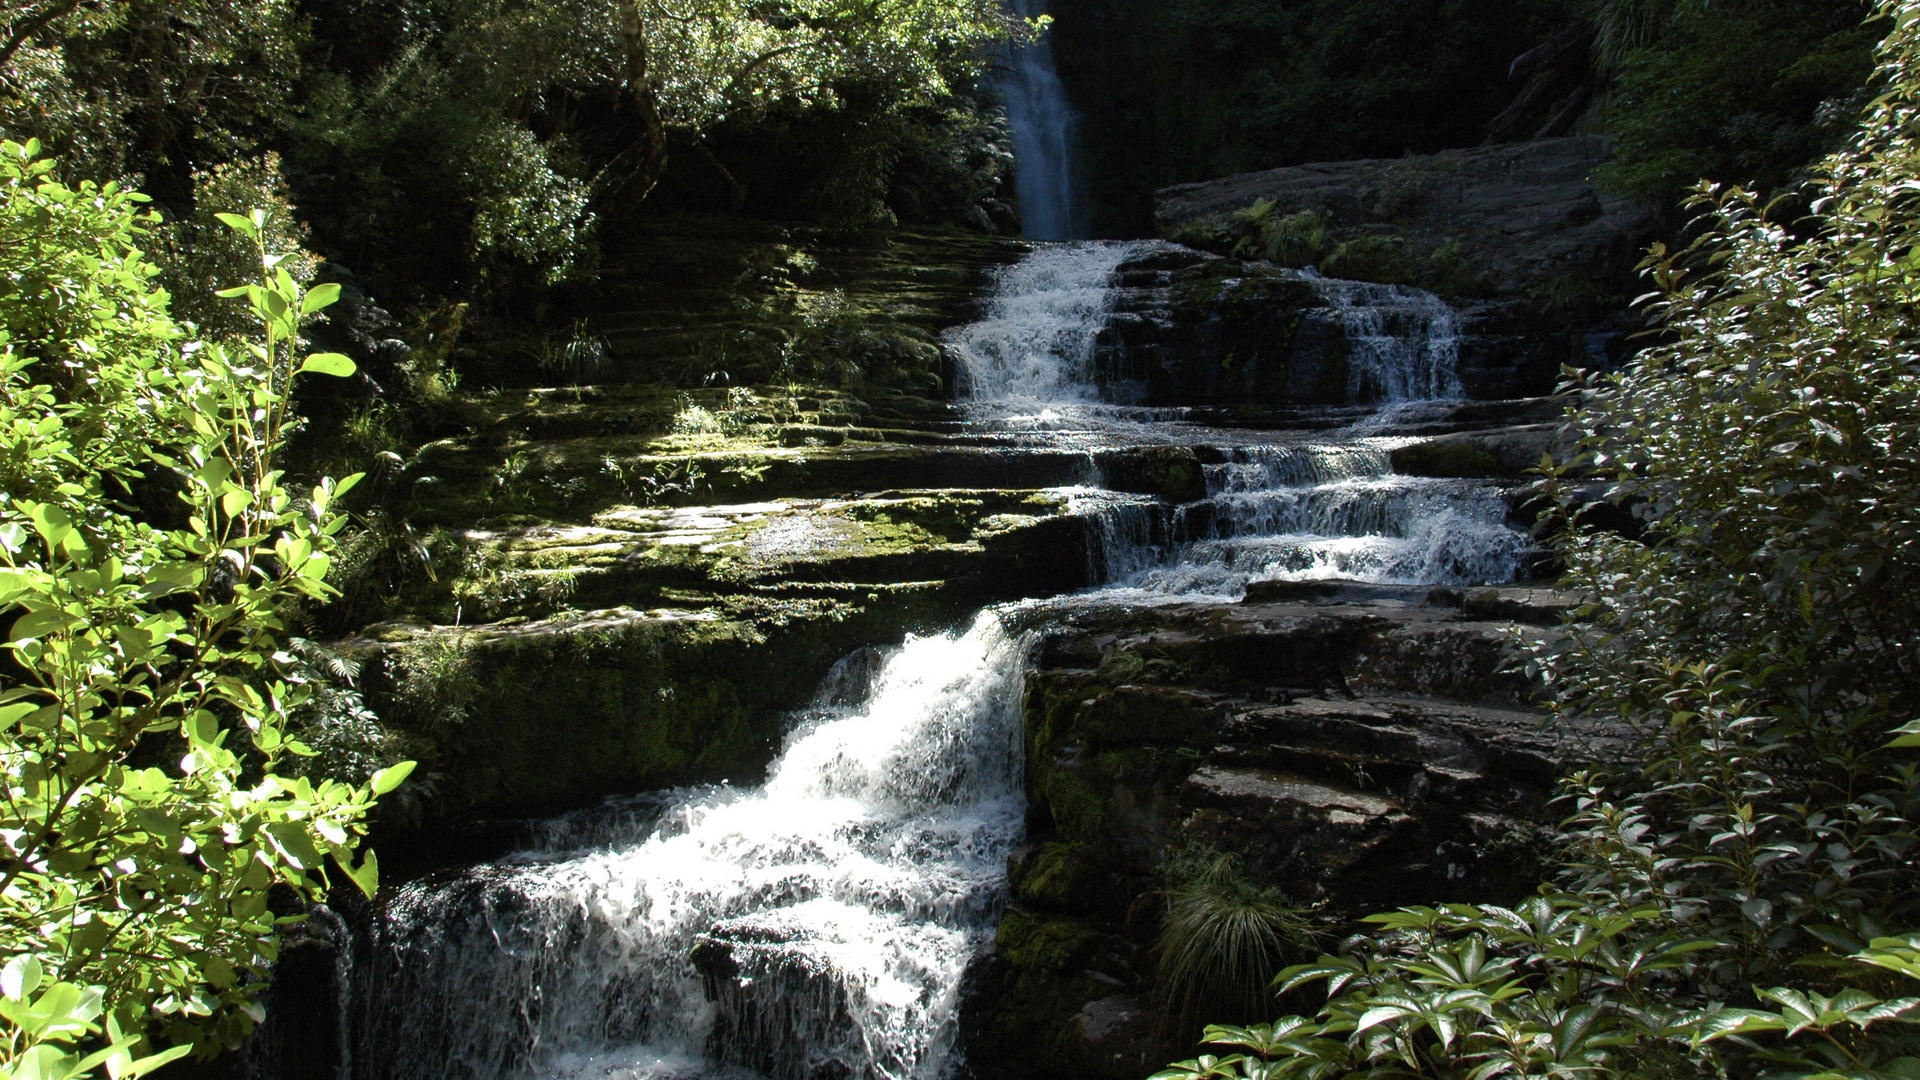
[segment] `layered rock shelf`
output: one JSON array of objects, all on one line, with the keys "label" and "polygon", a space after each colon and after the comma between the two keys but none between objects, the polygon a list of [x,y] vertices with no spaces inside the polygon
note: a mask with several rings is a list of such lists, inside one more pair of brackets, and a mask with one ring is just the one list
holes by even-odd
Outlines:
[{"label": "layered rock shelf", "polygon": [[[1511,902],[1539,884],[1556,782],[1568,769],[1615,755],[1623,733],[1590,719],[1550,719],[1537,705],[1543,689],[1523,673],[1526,649],[1550,633],[1574,598],[1532,586],[1465,589],[1274,583],[1237,602],[1197,602],[1146,610],[1070,610],[1043,634],[1028,693],[1027,730],[1033,830],[1012,871],[1013,904],[1001,924],[997,950],[978,975],[971,1060],[1019,1076],[1038,1058],[1047,1069],[1134,1080],[1186,1048],[1156,1001],[1154,940],[1161,916],[1165,853],[1185,846],[1234,853],[1254,880],[1279,883],[1292,898],[1340,921],[1403,905],[1458,901]],[[1063,1024],[1068,1002],[1085,1003]]]},{"label": "layered rock shelf", "polygon": [[[946,334],[945,382],[969,395],[788,383],[667,392],[637,381],[466,395],[447,430],[374,480],[405,494],[436,570],[359,601],[378,613],[347,638],[367,701],[423,762],[418,819],[386,821],[379,839],[397,889],[362,915],[352,1017],[313,1020],[356,1030],[366,1077],[410,1075],[430,1059],[530,1061],[542,1054],[650,1054],[683,1034],[657,1025],[699,1004],[702,1059],[792,1077],[864,1076],[958,1055],[982,1078],[1068,1073],[1136,1080],[1185,1047],[1154,958],[1175,859],[1229,854],[1249,887],[1279,888],[1328,934],[1381,905],[1515,897],[1537,884],[1555,777],[1611,750],[1619,733],[1546,716],[1524,660],[1575,600],[1524,582],[1542,568],[1527,529],[1535,499],[1526,472],[1558,443],[1559,403],[1539,395],[1567,344],[1551,335],[1490,336],[1434,294],[1149,242],[1041,248],[994,276],[972,324]],[[525,979],[551,1003],[523,1023],[495,1015]],[[1005,249],[968,248],[928,281],[984,272]]]}]

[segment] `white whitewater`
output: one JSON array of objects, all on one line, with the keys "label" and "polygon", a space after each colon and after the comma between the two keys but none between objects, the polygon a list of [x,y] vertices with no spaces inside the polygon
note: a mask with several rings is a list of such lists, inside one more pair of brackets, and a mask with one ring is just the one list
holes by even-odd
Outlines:
[{"label": "white whitewater", "polygon": [[454,883],[412,883],[391,899],[374,943],[358,1077],[635,1080],[748,1071],[762,1075],[939,1080],[951,1062],[961,975],[993,931],[1011,850],[1024,834],[1019,715],[1025,647],[986,612],[965,633],[911,640],[886,659],[863,703],[820,706],[794,731],[761,788],[684,791],[597,850],[539,853],[467,872]]},{"label": "white whitewater", "polygon": [[1451,307],[1432,293],[1414,288],[1308,276],[1345,343],[1350,400],[1376,404],[1380,411],[1325,438],[1283,443],[1237,443],[1230,433],[1189,431],[1150,410],[1101,405],[1093,376],[1097,339],[1111,311],[1111,280],[1122,262],[1161,246],[1151,242],[1047,245],[998,275],[984,318],[949,334],[948,347],[959,371],[970,417],[1016,430],[1081,431],[1094,443],[1226,441],[1226,462],[1206,465],[1208,499],[1180,510],[1171,529],[1153,529],[1137,505],[1103,512],[1092,546],[1114,599],[1188,595],[1239,596],[1250,581],[1340,579],[1387,584],[1473,584],[1512,580],[1524,561],[1529,540],[1510,525],[1502,489],[1483,481],[1416,478],[1393,474],[1389,457],[1395,438],[1369,434],[1393,421],[1465,396],[1458,372],[1460,325]]},{"label": "white whitewater", "polygon": [[[400,888],[382,909],[356,968],[354,1080],[752,1080],[945,1080],[955,1074],[959,994],[968,965],[991,939],[1006,885],[1006,861],[1024,833],[1021,703],[1028,642],[987,611],[962,634],[912,639],[885,657],[870,649],[847,659],[794,728],[762,786],[661,792],[549,823],[537,851]],[[1083,598],[1096,603],[1158,602],[1195,594],[1238,596],[1250,581],[1337,577],[1399,584],[1506,581],[1527,549],[1493,484],[1396,476],[1389,465],[1393,439],[1350,430],[1293,438],[1205,430],[1100,403],[1091,366],[1115,271],[1141,244],[1046,245],[1000,275],[983,319],[950,335],[948,343],[982,423],[1051,417],[1095,450],[1183,442],[1219,450],[1206,468],[1208,498],[1170,512],[1154,500],[1081,488],[1072,495],[1090,507],[1089,576],[1111,584]],[[1456,394],[1457,323],[1418,291],[1325,282],[1373,400],[1413,403]]]},{"label": "white whitewater", "polygon": [[[1016,183],[1025,237],[1050,241],[1071,240],[1079,236],[1074,178],[1074,146],[1078,121],[1056,72],[1048,35],[1038,41],[1011,50],[1006,71],[996,80],[1005,98],[1016,163]],[[1046,14],[1046,0],[1012,0],[1009,6],[1013,15],[1028,19]]]},{"label": "white whitewater", "polygon": [[1099,242],[1041,246],[1018,263],[998,271],[981,320],[950,331],[945,341],[960,375],[961,396],[977,406],[986,406],[996,415],[1025,412],[1038,415],[1052,408],[1098,402],[1093,369],[1095,344],[1112,308],[1111,278],[1119,264],[1153,246],[1149,243]]},{"label": "white whitewater", "polygon": [[1355,402],[1392,404],[1457,399],[1465,395],[1457,372],[1460,329],[1456,312],[1438,296],[1418,288],[1313,277],[1314,287],[1328,302],[1342,329],[1348,348],[1348,398]]}]

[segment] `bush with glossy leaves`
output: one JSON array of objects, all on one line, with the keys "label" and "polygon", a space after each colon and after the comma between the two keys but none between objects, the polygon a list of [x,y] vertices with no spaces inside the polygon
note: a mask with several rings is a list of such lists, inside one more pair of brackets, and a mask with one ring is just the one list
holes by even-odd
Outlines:
[{"label": "bush with glossy leaves", "polygon": [[[337,286],[301,290],[264,245],[261,214],[226,218],[254,246],[259,281],[228,292],[246,303],[260,331],[233,351],[183,338],[137,242],[151,221],[125,191],[60,185],[33,143],[0,145],[0,383],[0,602],[8,661],[0,674],[0,958],[0,1068],[8,1077],[76,1076],[102,1066],[128,1076],[149,1037],[208,1052],[240,1041],[261,1016],[257,998],[275,958],[279,927],[293,915],[269,906],[274,889],[311,900],[337,881],[374,891],[378,864],[359,847],[374,800],[403,781],[412,763],[394,765],[355,785],[297,775],[290,763],[316,753],[289,735],[289,719],[314,693],[286,648],[283,610],[329,596],[325,576],[343,519],[331,507],[356,478],[288,491],[276,460],[291,421],[290,391],[299,378],[350,374],[348,359],[301,349],[300,323],[333,300]],[[129,497],[134,488],[166,477],[179,505],[156,518]]]}]

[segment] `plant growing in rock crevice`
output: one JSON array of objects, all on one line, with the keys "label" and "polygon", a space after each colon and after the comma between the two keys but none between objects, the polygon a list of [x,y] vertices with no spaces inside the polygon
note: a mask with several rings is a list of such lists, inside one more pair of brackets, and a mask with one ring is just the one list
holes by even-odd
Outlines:
[{"label": "plant growing in rock crevice", "polygon": [[1318,936],[1309,909],[1296,905],[1275,888],[1256,886],[1245,877],[1233,856],[1203,849],[1172,852],[1161,872],[1169,879],[1164,920],[1157,943],[1157,988],[1172,1015],[1190,1023],[1207,1016],[1249,1021],[1267,1015],[1272,999],[1268,984],[1274,970],[1309,955]]}]

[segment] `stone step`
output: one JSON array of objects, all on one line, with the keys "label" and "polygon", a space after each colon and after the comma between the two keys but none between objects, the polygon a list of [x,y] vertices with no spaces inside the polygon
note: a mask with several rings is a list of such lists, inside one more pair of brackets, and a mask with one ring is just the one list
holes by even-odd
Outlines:
[{"label": "stone step", "polygon": [[1055,491],[896,491],[861,499],[787,499],[758,503],[672,508],[623,507],[602,512],[583,525],[549,524],[456,532],[466,570],[434,599],[424,594],[411,598],[410,609],[445,621],[488,622],[515,616],[544,617],[561,605],[584,608],[687,602],[697,596],[820,592],[857,593],[870,587],[939,582],[956,620],[969,606],[1034,594],[1050,594],[1098,583],[1099,554],[1089,546],[1089,517],[1117,507],[1151,503],[1145,496],[1071,496]]},{"label": "stone step", "polygon": [[1202,461],[1193,447],[1153,445],[1084,450],[1058,446],[1033,448],[955,445],[949,440],[903,443],[820,437],[811,445],[663,452],[638,448],[633,440],[614,437],[500,445],[473,439],[445,439],[422,448],[405,471],[415,505],[413,520],[420,525],[590,520],[594,514],[625,504],[688,505],[788,498],[831,498],[878,491],[918,489],[1029,490],[1052,487],[1091,486],[1185,502],[1205,496]]}]

